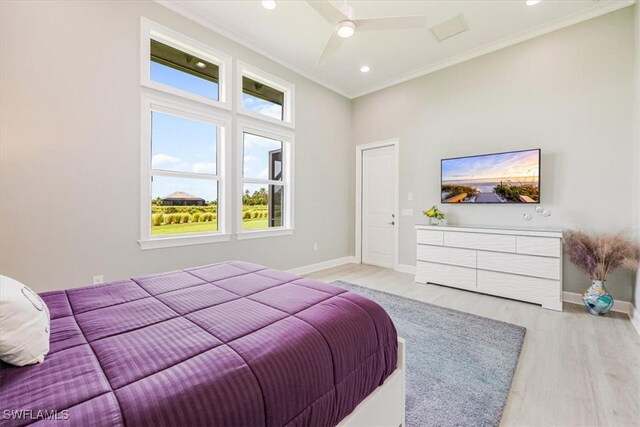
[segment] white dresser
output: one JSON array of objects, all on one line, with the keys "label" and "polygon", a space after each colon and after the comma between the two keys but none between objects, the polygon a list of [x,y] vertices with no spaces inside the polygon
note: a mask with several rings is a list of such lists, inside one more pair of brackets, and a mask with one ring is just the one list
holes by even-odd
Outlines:
[{"label": "white dresser", "polygon": [[415,281],[421,283],[431,283],[540,304],[545,308],[562,311],[562,232],[558,230],[533,230],[460,226],[439,226],[417,225],[417,267]]}]

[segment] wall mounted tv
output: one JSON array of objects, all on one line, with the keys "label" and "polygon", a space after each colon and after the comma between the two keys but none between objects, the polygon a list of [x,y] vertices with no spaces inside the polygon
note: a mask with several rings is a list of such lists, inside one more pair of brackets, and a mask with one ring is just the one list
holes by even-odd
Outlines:
[{"label": "wall mounted tv", "polygon": [[540,203],[540,197],[539,185],[540,179],[540,149],[527,150],[445,159],[441,160],[441,203],[476,203],[485,204],[496,203]]}]

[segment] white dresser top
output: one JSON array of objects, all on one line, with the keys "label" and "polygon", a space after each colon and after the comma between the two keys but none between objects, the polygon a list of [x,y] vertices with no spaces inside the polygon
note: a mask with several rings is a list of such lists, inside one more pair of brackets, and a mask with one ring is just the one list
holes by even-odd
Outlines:
[{"label": "white dresser top", "polygon": [[438,225],[416,224],[416,229],[421,230],[434,230],[441,231],[464,232],[474,233],[497,234],[528,236],[547,237],[562,238],[563,231],[561,229],[543,228],[537,229],[533,228],[499,227],[485,226],[459,225]]}]

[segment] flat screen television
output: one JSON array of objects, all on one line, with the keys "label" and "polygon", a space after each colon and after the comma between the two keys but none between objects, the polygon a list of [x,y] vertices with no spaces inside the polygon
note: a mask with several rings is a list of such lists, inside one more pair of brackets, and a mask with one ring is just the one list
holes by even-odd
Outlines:
[{"label": "flat screen television", "polygon": [[527,150],[444,159],[441,160],[441,203],[496,203],[531,203],[535,204],[540,202],[540,148]]}]

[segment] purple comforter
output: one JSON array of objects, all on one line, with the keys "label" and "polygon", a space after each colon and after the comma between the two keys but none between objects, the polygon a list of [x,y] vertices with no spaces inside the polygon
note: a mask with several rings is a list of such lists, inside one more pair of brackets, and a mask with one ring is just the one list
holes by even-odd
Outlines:
[{"label": "purple comforter", "polygon": [[23,425],[47,418],[57,418],[56,424],[115,426],[209,425],[230,426],[336,425],[393,372],[396,366],[397,335],[394,326],[385,311],[372,301],[334,286],[244,262],[229,262],[219,264],[75,289],[41,294],[51,310],[51,351],[41,365],[0,369],[0,425]]}]

